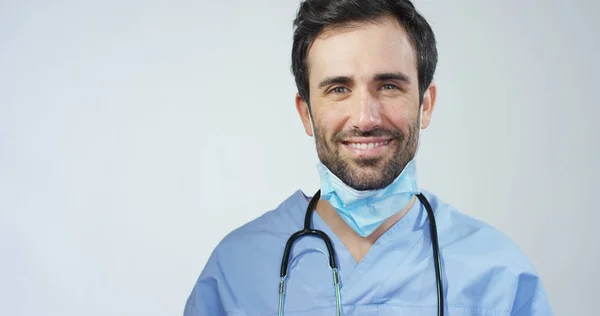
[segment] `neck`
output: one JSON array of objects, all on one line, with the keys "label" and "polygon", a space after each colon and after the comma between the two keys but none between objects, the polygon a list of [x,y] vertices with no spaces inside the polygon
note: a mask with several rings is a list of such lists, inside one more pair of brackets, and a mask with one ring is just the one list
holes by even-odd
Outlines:
[{"label": "neck", "polygon": [[415,202],[416,195],[410,201],[406,207],[385,220],[374,232],[365,237],[360,236],[345,222],[327,200],[319,199],[316,209],[316,211],[334,233],[348,249],[357,263],[361,261],[364,256],[375,242],[390,228],[395,224],[408,212]]}]

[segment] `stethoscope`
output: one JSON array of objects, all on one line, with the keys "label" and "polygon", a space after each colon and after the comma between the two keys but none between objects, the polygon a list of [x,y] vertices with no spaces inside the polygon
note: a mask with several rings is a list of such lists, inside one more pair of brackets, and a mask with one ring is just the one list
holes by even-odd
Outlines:
[{"label": "stethoscope", "polygon": [[[326,245],[329,256],[329,266],[332,268],[336,299],[337,315],[341,316],[341,304],[340,295],[339,278],[336,253],[330,238],[325,232],[311,228],[312,217],[316,204],[320,198],[320,190],[311,198],[306,211],[303,229],[292,234],[289,238],[286,244],[281,265],[280,275],[279,298],[279,316],[283,316],[283,305],[285,290],[285,281],[287,274],[291,249],[294,243],[303,236],[313,236],[321,239]],[[430,224],[430,234],[432,242],[437,290],[438,315],[443,316],[443,292],[441,271],[440,266],[441,262],[440,258],[436,222],[431,205],[423,194],[419,193],[417,196],[421,203],[425,206]]]}]

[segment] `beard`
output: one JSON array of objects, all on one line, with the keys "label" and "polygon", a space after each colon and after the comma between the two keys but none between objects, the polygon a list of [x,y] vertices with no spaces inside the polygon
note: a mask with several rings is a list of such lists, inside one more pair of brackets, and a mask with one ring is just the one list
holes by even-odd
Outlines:
[{"label": "beard", "polygon": [[[384,188],[393,182],[400,174],[405,167],[415,156],[418,145],[419,135],[418,119],[409,126],[408,136],[397,128],[390,130],[378,127],[368,131],[363,131],[359,129],[354,129],[346,132],[342,131],[334,134],[330,142],[326,139],[323,126],[315,125],[315,139],[318,157],[323,164],[345,184],[357,190],[376,190]],[[391,146],[392,154],[387,153],[379,157],[362,158],[358,157],[342,157],[338,146],[348,137],[390,137],[390,142],[385,146]]]}]

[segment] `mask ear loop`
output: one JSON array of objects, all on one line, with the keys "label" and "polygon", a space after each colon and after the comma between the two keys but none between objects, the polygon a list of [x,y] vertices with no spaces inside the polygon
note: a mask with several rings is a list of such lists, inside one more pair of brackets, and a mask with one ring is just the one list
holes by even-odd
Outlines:
[{"label": "mask ear loop", "polygon": [[308,110],[309,118],[311,125],[311,131],[313,135],[313,138],[315,135],[315,129],[314,122],[312,116],[312,112],[308,106],[308,104],[306,105]]},{"label": "mask ear loop", "polygon": [[418,126],[420,132],[422,124],[423,110],[423,105],[422,103],[419,107],[419,113]]},{"label": "mask ear loop", "polygon": [[422,103],[419,107],[418,124],[418,129],[417,133],[418,133],[417,147],[415,151],[415,155],[414,155],[413,159],[415,159],[419,150],[421,143],[421,132],[423,113],[423,105]]}]

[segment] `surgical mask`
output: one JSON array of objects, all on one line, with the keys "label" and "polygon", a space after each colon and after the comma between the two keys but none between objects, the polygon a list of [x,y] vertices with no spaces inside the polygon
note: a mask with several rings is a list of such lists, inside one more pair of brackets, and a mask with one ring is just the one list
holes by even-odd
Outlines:
[{"label": "surgical mask", "polygon": [[343,219],[355,232],[364,237],[368,236],[380,226],[385,220],[406,207],[410,202],[414,195],[419,194],[416,177],[416,162],[413,158],[405,167],[399,176],[389,185],[383,189],[359,191],[349,186],[342,181],[325,166],[321,163],[316,164],[318,169],[321,181],[321,198],[328,201]]}]

